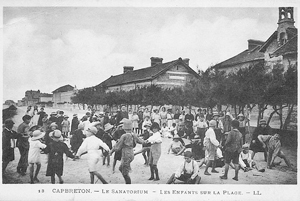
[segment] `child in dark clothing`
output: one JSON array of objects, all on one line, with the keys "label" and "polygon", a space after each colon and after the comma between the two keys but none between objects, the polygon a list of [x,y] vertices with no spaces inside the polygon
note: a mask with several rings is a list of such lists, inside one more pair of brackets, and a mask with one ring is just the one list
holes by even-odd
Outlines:
[{"label": "child in dark clothing", "polygon": [[[105,132],[102,137],[103,138],[99,138],[109,147],[110,151],[112,148],[112,140],[113,138],[111,134],[114,127],[114,125],[113,127],[110,123],[108,123],[104,125],[105,129],[104,130]],[[105,165],[105,161],[107,158],[107,166],[110,166],[110,156],[108,152],[107,151],[103,151],[103,150],[102,148],[103,154],[103,165]]]},{"label": "child in dark clothing", "polygon": [[78,129],[77,129],[74,131],[70,141],[71,149],[72,150],[74,154],[76,154],[83,141],[83,138],[87,137],[83,134],[84,125],[85,124],[81,123],[78,125]]},{"label": "child in dark clothing", "polygon": [[[134,155],[136,155],[142,153],[143,156],[145,161],[144,165],[147,165],[148,167],[148,162],[150,150],[151,144],[147,143],[143,143],[142,145],[142,149],[134,153]],[[150,131],[151,123],[149,123],[147,122],[144,126],[145,129],[143,134],[139,136],[142,136],[145,141],[150,137]]]},{"label": "child in dark clothing", "polygon": [[46,176],[51,176],[51,183],[55,185],[55,175],[57,175],[59,179],[59,184],[63,184],[62,176],[63,174],[63,164],[64,166],[63,157],[64,152],[68,157],[73,158],[74,158],[74,156],[69,150],[66,144],[62,142],[63,138],[60,130],[54,130],[50,135],[50,137],[51,135],[53,140],[50,142],[49,146],[46,147],[44,151],[45,153],[49,153],[48,165],[47,167]]}]

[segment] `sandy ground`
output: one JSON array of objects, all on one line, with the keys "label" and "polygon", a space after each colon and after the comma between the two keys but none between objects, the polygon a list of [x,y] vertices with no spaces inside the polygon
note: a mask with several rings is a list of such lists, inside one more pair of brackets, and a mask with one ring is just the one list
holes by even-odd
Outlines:
[{"label": "sandy ground", "polygon": [[[239,182],[231,179],[234,175],[234,170],[230,168],[228,176],[228,180],[222,180],[218,177],[224,172],[224,168],[217,168],[218,173],[214,173],[210,176],[203,175],[205,166],[200,167],[201,184],[297,184],[297,172],[289,170],[283,160],[282,160],[281,164],[272,169],[268,169],[263,173],[254,170],[247,172],[239,171]],[[137,155],[131,164],[132,170],[130,174],[132,183],[147,184],[165,184],[171,175],[180,165],[183,160],[183,156],[176,156],[172,154],[167,154],[167,151],[172,139],[164,138],[162,146],[162,154],[158,164],[160,179],[159,181],[149,181],[150,173],[149,167],[144,165],[144,160],[142,155]],[[85,154],[78,160],[74,161],[69,158],[65,159],[63,180],[66,184],[89,184],[90,181],[87,163]],[[19,160],[19,152],[17,148],[15,150],[15,160],[8,165],[3,182],[13,184],[17,183],[24,184],[29,184],[29,168],[27,171],[27,175],[23,176],[19,175],[16,171],[17,164]],[[112,174],[112,159],[110,166],[102,165],[102,161],[98,163],[98,170],[109,183],[118,184],[125,184],[124,180],[118,169],[120,162],[117,163],[116,172]],[[50,184],[50,177],[45,176],[47,164],[46,155],[42,153],[42,166],[38,177],[40,181],[39,184]],[[297,148],[283,147],[283,151],[291,161],[295,168],[297,168]],[[257,153],[254,159],[259,163],[261,167],[266,167],[266,162],[264,162],[263,153]],[[14,119],[16,123],[16,127],[21,122],[21,118],[24,114],[24,108],[18,108],[18,114]],[[82,111],[75,112],[81,117],[86,112]],[[74,111],[65,111],[71,118]],[[52,111],[57,111],[52,109],[47,108],[45,110],[48,114]],[[139,150],[142,146],[138,144],[134,150]],[[277,158],[276,161],[280,161],[282,159]],[[97,181],[98,184],[102,182]]]}]

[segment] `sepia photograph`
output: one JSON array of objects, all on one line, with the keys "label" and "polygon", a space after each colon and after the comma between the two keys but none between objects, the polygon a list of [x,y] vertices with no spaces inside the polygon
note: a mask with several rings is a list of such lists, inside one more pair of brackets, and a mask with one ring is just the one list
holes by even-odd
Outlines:
[{"label": "sepia photograph", "polygon": [[[298,200],[298,143],[297,113],[298,95],[298,8],[296,2],[248,6],[187,4],[126,4],[89,4],[54,4],[2,5],[3,54],[2,63],[2,173],[0,189],[4,193],[0,200],[18,200],[21,195],[14,197],[12,189],[22,188],[26,195],[24,199],[51,200],[55,197],[80,200],[90,196],[105,196],[109,200],[137,200],[179,200],[183,199],[234,200]],[[37,198],[27,197],[30,191]]]}]

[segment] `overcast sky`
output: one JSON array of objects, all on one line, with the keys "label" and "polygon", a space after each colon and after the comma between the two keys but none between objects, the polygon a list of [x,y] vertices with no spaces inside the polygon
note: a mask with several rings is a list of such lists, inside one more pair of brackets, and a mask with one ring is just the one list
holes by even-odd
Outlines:
[{"label": "overcast sky", "polygon": [[203,70],[212,65],[227,59],[247,49],[247,39],[265,40],[277,29],[278,13],[278,7],[268,8],[127,8],[106,7],[100,8],[67,7],[63,8],[45,7],[3,7],[3,37],[4,41],[3,48],[3,70],[4,74],[3,95],[3,100],[11,99],[15,101],[24,97],[26,90],[41,90],[41,92],[50,93],[57,88],[66,84],[75,85],[79,88],[94,86],[100,83],[112,75],[123,73],[123,66],[134,66],[134,70],[150,66],[150,57],[163,57],[163,63],[180,58],[190,58],[190,67],[196,71],[198,67]]}]

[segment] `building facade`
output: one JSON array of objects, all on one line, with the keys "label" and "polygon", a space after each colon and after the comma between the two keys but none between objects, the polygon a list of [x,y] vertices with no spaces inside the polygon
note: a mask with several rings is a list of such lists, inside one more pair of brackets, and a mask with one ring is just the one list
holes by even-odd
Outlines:
[{"label": "building facade", "polygon": [[264,62],[268,66],[272,67],[277,64],[281,64],[285,69],[290,65],[297,64],[297,29],[294,25],[294,15],[292,7],[279,7],[279,14],[278,25],[277,29],[265,42],[252,39],[248,40],[248,49],[231,58],[228,59],[215,65],[214,68],[219,70],[223,70],[227,73],[234,72],[242,68],[248,67],[256,64],[260,62]]},{"label": "building facade", "polygon": [[189,67],[189,59],[182,59],[180,58],[176,60],[164,63],[162,62],[164,58],[155,57],[151,57],[151,67],[142,68],[135,71],[133,66],[123,66],[123,74],[112,76],[103,82],[97,85],[106,88],[106,92],[121,91],[127,91],[151,85],[156,85],[165,88],[182,87],[188,82],[192,79],[197,79],[199,76],[193,69]]},{"label": "building facade", "polygon": [[71,100],[71,97],[73,97],[77,89],[74,87],[70,85],[67,85],[60,87],[53,91],[53,105],[56,106],[59,104],[69,103],[73,102]]}]

